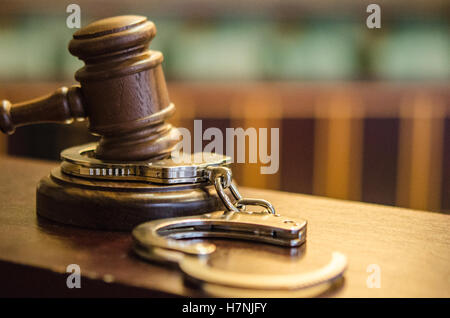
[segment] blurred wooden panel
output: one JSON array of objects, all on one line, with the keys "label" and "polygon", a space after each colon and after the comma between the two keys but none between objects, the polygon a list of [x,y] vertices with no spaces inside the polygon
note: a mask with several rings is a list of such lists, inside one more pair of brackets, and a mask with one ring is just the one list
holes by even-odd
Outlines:
[{"label": "blurred wooden panel", "polygon": [[[7,145],[5,145],[9,154],[33,157],[44,159],[58,160],[60,151],[68,147],[97,140],[98,138],[91,135],[88,131],[87,126],[87,122],[76,122],[72,125],[43,124],[18,128],[14,134],[7,137]],[[5,84],[0,86],[0,99],[9,99],[12,103],[16,103],[42,95],[46,94],[61,86],[71,84],[58,82],[28,83],[19,83]]]},{"label": "blurred wooden panel", "polygon": [[[334,83],[312,82],[168,82],[171,100],[176,104],[177,111],[171,121],[175,126],[188,128],[193,135],[194,119],[203,119],[203,131],[209,127],[217,127],[225,134],[224,128],[267,128],[280,127],[280,164],[278,173],[272,176],[260,175],[261,164],[233,164],[233,171],[236,181],[253,186],[275,188],[290,191],[319,194],[386,204],[396,204],[407,207],[415,200],[428,208],[450,211],[450,123],[450,92],[446,83],[420,83],[358,82]],[[83,123],[76,126],[43,125],[19,128],[14,136],[7,138],[8,144],[0,142],[0,149],[8,147],[10,154],[53,159],[59,158],[59,151],[69,146],[93,140]],[[0,97],[17,102],[45,94],[66,83],[52,82],[37,83],[1,83],[0,88]],[[419,104],[423,105],[417,112],[413,111],[417,95],[426,96]],[[412,163],[416,167],[431,167],[424,163],[429,161],[432,168],[412,169]],[[430,189],[422,180],[424,175],[432,185]],[[419,195],[409,196],[413,187]],[[413,140],[419,147],[413,147]]]},{"label": "blurred wooden panel", "polygon": [[401,144],[399,156],[399,175],[397,185],[397,205],[418,209],[431,210],[439,210],[441,201],[442,179],[442,164],[444,123],[445,109],[439,100],[423,94],[419,94],[412,97],[406,98],[401,112],[402,122],[400,141]]},{"label": "blurred wooden panel", "polygon": [[[196,118],[202,120],[202,124],[203,132],[206,130],[210,128],[215,128],[219,129],[223,137],[224,137],[222,141],[222,150],[221,154],[226,154],[226,142],[225,138],[226,134],[226,128],[232,127],[230,125],[230,119],[228,118],[206,118],[204,119],[200,118]],[[203,140],[202,148],[204,149],[206,145],[210,143],[212,141],[210,140]]]},{"label": "blurred wooden panel", "polygon": [[346,199],[359,200],[361,195],[362,140],[363,131],[362,108],[358,105],[356,100],[350,95],[338,93],[337,95],[331,95],[319,100],[317,108],[317,123],[315,133],[314,194],[324,195],[336,198]]},{"label": "blurred wooden panel", "polygon": [[1,136],[0,134],[0,154],[6,154],[7,152],[8,145],[7,140],[7,136],[2,134]]},{"label": "blurred wooden panel", "polygon": [[395,205],[396,201],[397,156],[398,150],[398,144],[399,120],[396,118],[369,118],[364,121],[363,167],[362,188],[362,200],[366,202],[370,202],[391,205]]},{"label": "blurred wooden panel", "polygon": [[14,155],[53,160],[59,160],[60,153],[63,149],[77,145],[98,140],[98,138],[90,135],[84,123],[75,123],[74,125],[68,126],[60,126],[56,124],[43,124],[18,128],[14,134],[8,137],[8,153]]},{"label": "blurred wooden panel", "polygon": [[[273,189],[279,189],[280,183],[279,158],[272,159],[272,161],[277,160],[278,162],[263,163],[261,160],[261,146],[268,145],[264,152],[273,158],[274,151],[278,152],[278,156],[281,151],[279,141],[280,135],[274,144],[272,144],[272,128],[280,130],[280,122],[282,115],[282,110],[279,97],[271,92],[261,92],[257,95],[252,92],[247,94],[237,95],[231,109],[231,127],[235,129],[240,127],[245,130],[250,129],[256,129],[256,145],[251,145],[256,153],[256,163],[252,163],[250,159],[250,141],[246,136],[246,156],[245,164],[239,164],[235,159],[235,165],[239,182],[245,186]],[[267,166],[275,163],[279,167],[275,174],[262,174],[262,167]],[[261,136],[260,128],[267,131],[267,141],[261,140]],[[237,149],[235,144],[235,154],[243,149]]]},{"label": "blurred wooden panel", "polygon": [[315,120],[312,118],[284,118],[282,121],[282,138],[280,148],[282,149],[282,153],[280,165],[281,173],[280,189],[286,191],[312,194],[314,155],[314,142]]},{"label": "blurred wooden panel", "polygon": [[[313,118],[316,113],[317,99],[335,92],[344,92],[362,102],[354,107],[360,107],[364,109],[365,117],[374,118],[392,118],[398,115],[403,98],[416,92],[421,91],[431,96],[436,96],[446,101],[446,112],[450,115],[450,92],[446,83],[409,83],[387,82],[335,82],[331,83],[323,82],[190,82],[169,82],[169,91],[172,98],[181,93],[195,100],[195,110],[203,116],[217,118],[228,115],[230,106],[236,100],[236,96],[248,95],[269,94],[277,95],[282,106],[283,118]],[[178,107],[184,107],[178,102]]]},{"label": "blurred wooden panel", "polygon": [[174,94],[170,94],[171,101],[175,104],[176,110],[170,121],[174,127],[181,127],[186,128],[193,132],[193,121],[196,115],[195,99],[192,95],[187,92],[183,91],[178,91]]},{"label": "blurred wooden panel", "polygon": [[443,154],[442,186],[442,194],[441,211],[446,211],[444,212],[450,213],[450,116],[445,119],[444,131]]}]

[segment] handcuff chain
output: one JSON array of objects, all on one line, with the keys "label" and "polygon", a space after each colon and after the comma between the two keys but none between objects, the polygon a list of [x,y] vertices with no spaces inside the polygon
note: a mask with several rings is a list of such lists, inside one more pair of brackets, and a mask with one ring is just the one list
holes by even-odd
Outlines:
[{"label": "handcuff chain", "polygon": [[[232,181],[232,172],[229,168],[221,166],[208,166],[206,169],[208,178],[210,182],[214,185],[217,192],[220,198],[228,211],[237,212],[241,212],[246,210],[246,206],[249,205],[260,206],[266,209],[267,213],[276,214],[275,209],[271,203],[263,199],[259,199],[243,198],[235,185]],[[225,191],[228,187],[236,202],[234,204]]]}]

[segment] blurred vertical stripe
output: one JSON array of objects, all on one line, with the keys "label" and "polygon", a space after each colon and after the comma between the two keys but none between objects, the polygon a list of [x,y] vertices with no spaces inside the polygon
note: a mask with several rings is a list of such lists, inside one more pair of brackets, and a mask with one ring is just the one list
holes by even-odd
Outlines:
[{"label": "blurred vertical stripe", "polygon": [[394,117],[379,118],[369,117],[364,120],[364,137],[363,166],[362,201],[376,203],[391,205],[395,205],[396,201],[397,165],[397,157],[399,141],[399,119]]},{"label": "blurred vertical stripe", "polygon": [[319,100],[316,117],[318,122],[316,126],[315,136],[314,173],[314,194],[323,195],[336,198],[346,199],[359,200],[361,196],[362,141],[363,131],[363,122],[362,118],[363,110],[354,98],[354,96],[340,92],[335,95],[328,96]]},{"label": "blurred vertical stripe", "polygon": [[281,124],[282,130],[280,148],[281,153],[280,160],[280,168],[281,174],[280,189],[284,191],[312,194],[313,190],[312,184],[313,184],[314,149],[315,118],[283,118]]},{"label": "blurred vertical stripe", "polygon": [[444,212],[450,213],[450,112],[447,112],[447,115],[445,119],[444,134],[443,160],[442,187],[442,191],[441,211],[446,211]]},{"label": "blurred vertical stripe", "polygon": [[[273,164],[271,163],[262,163],[260,159],[260,141],[261,135],[258,129],[266,129],[268,146],[267,151],[269,155],[275,150],[270,148],[270,142],[272,138],[271,132],[271,128],[276,128],[280,131],[282,112],[280,97],[272,92],[260,92],[257,94],[247,93],[237,97],[234,104],[232,106],[231,127],[236,128],[242,127],[245,130],[249,128],[256,129],[257,135],[257,144],[255,148],[258,163],[249,163],[249,138],[246,138],[246,149],[242,150],[246,152],[246,164],[235,164],[237,173],[237,178],[242,186],[261,187],[272,189],[280,189],[280,184],[281,174],[280,170],[274,174],[261,174],[261,167]],[[280,135],[280,145],[282,137]]]},{"label": "blurred vertical stripe", "polygon": [[397,186],[397,204],[417,209],[432,210],[436,211],[440,209],[441,198],[443,141],[445,108],[439,100],[423,94],[419,94],[412,97],[407,97],[405,103],[401,109],[401,129],[399,155],[399,174]]},{"label": "blurred vertical stripe", "polygon": [[[358,83],[340,84],[275,83],[195,83],[173,82],[168,84],[171,98],[178,108],[172,122],[175,126],[188,128],[193,136],[194,119],[203,119],[203,132],[210,127],[218,127],[226,137],[226,128],[280,128],[280,164],[278,173],[274,175],[260,175],[261,164],[233,164],[233,173],[236,180],[242,185],[329,196],[340,198],[438,211],[450,211],[450,93],[445,84],[427,84]],[[69,146],[89,141],[89,135],[86,128],[82,124],[75,126],[43,125],[18,129],[15,135],[8,137],[9,154],[57,159],[60,151]],[[48,92],[63,83],[41,84],[7,84],[0,88],[3,97],[15,102]],[[248,144],[246,150],[248,162]]]}]

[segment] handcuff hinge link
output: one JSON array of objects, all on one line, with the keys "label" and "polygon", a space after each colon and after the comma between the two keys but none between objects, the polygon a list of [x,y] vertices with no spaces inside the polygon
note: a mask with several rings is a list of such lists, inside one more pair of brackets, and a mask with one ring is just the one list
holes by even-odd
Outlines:
[{"label": "handcuff hinge link", "polygon": [[[266,200],[260,199],[243,198],[235,185],[232,181],[232,174],[231,169],[221,166],[209,166],[206,168],[208,180],[214,185],[216,190],[220,198],[228,211],[236,212],[240,212],[245,211],[247,205],[260,206],[266,209],[267,213],[276,214],[275,210],[272,204]],[[235,203],[233,203],[230,197],[226,194],[225,189],[229,188],[231,193],[235,200]]]}]

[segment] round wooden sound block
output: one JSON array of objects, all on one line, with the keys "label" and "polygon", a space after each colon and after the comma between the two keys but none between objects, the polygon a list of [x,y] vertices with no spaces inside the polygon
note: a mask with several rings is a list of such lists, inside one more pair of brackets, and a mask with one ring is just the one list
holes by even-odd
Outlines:
[{"label": "round wooden sound block", "polygon": [[112,230],[130,230],[138,224],[155,219],[195,215],[223,209],[223,205],[215,190],[214,186],[206,182],[201,183],[164,185],[139,182],[107,181],[86,179],[67,175],[61,172],[60,168],[55,168],[50,175],[41,179],[38,185],[36,202],[38,215],[60,223],[95,229]]}]

